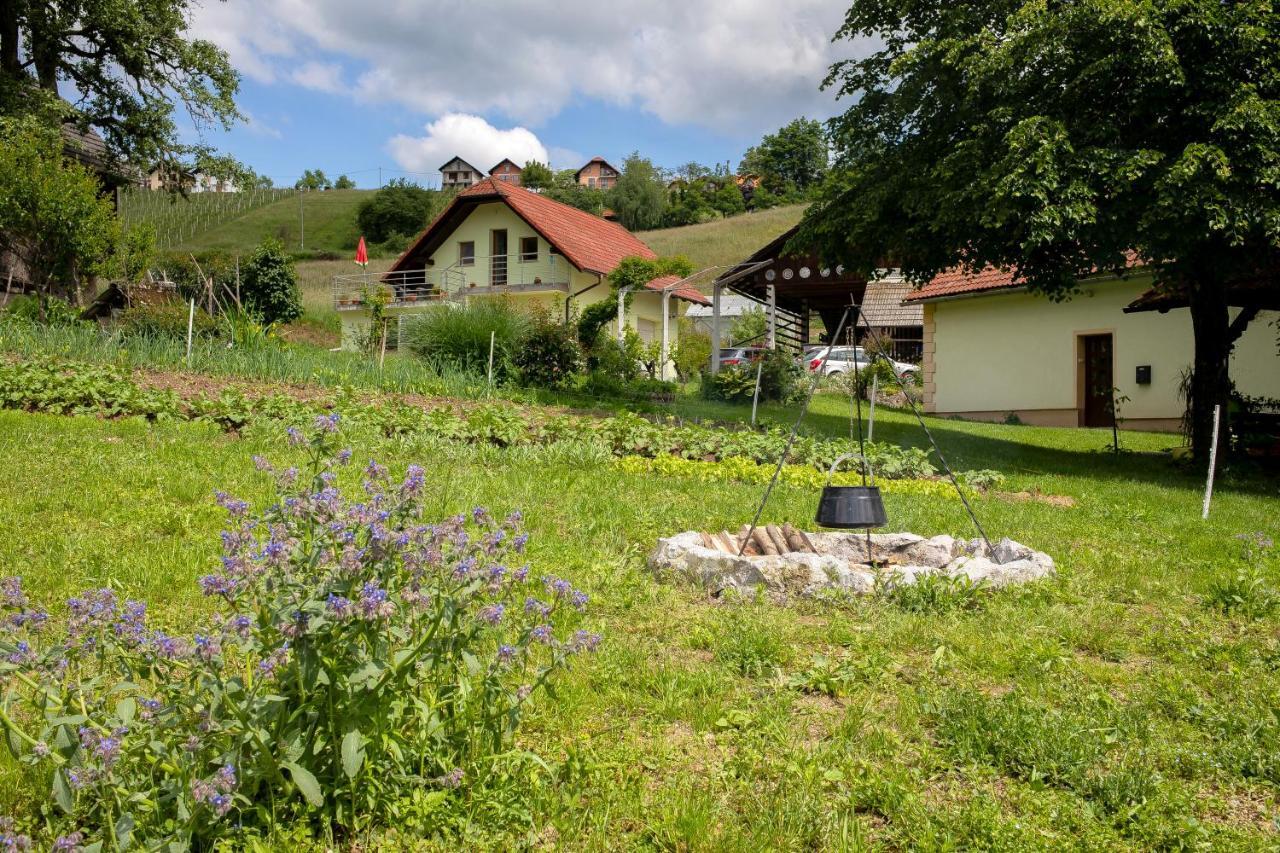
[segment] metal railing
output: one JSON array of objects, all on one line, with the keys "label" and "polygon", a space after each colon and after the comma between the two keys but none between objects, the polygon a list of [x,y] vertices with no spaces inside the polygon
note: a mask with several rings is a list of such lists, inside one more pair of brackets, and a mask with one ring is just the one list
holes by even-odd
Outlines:
[{"label": "metal railing", "polygon": [[389,306],[405,307],[483,295],[553,291],[568,292],[572,266],[559,255],[540,252],[535,256],[516,253],[472,257],[469,263],[456,263],[444,269],[423,269],[388,272],[369,272],[335,276],[332,285],[334,307],[339,310],[359,310],[379,287],[385,288]]}]

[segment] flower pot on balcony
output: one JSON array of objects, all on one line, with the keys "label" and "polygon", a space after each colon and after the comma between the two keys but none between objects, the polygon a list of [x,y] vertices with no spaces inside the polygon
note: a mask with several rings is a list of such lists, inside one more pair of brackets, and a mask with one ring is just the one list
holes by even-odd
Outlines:
[{"label": "flower pot on balcony", "polygon": [[469,288],[474,288],[478,285],[474,281],[469,283]]},{"label": "flower pot on balcony", "polygon": [[542,284],[542,279],[539,277],[535,277],[533,281],[533,284],[538,285]]},{"label": "flower pot on balcony", "polygon": [[419,297],[416,294],[406,294],[403,300],[407,303],[415,303]]}]

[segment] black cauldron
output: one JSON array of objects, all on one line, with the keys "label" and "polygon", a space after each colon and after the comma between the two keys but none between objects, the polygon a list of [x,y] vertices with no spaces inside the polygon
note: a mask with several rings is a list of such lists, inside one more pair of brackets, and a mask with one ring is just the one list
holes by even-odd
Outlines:
[{"label": "black cauldron", "polygon": [[830,481],[840,463],[851,458],[861,458],[874,479],[869,462],[859,454],[847,454],[838,458],[832,465],[820,497],[816,520],[818,526],[840,529],[866,529],[884,526],[888,521],[879,488],[875,485],[863,486],[833,486]]}]

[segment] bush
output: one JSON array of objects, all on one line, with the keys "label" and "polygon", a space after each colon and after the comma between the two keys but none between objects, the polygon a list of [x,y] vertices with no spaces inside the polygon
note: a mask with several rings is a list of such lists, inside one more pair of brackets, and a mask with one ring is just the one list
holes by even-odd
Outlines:
[{"label": "bush", "polygon": [[514,370],[515,358],[529,327],[528,318],[504,299],[474,299],[464,306],[445,305],[433,308],[406,326],[402,332],[401,339],[411,352],[442,367],[452,367],[477,373],[486,373],[489,358],[491,333],[494,333],[494,374],[499,380],[510,376]]},{"label": "bush", "polygon": [[[175,302],[150,305],[136,305],[122,312],[117,322],[117,327],[121,333],[128,336],[177,339],[186,341],[190,306]],[[202,309],[197,308],[192,321],[193,336],[203,338],[213,337],[218,331],[218,322]]]},{"label": "bush", "polygon": [[686,382],[708,370],[711,351],[711,340],[709,335],[696,329],[692,323],[682,320],[680,325],[678,342],[672,356],[673,364],[679,377]]},{"label": "bush", "polygon": [[565,324],[544,319],[535,322],[514,357],[514,363],[520,372],[522,381],[529,385],[551,388],[560,388],[582,369],[583,363],[582,353],[576,339],[575,331]]},{"label": "bush", "polygon": [[25,295],[14,298],[5,308],[6,316],[32,323],[42,323],[49,326],[74,326],[88,323],[81,319],[81,311],[64,300],[53,296],[47,297],[44,309],[44,317],[41,321],[40,302],[39,297]]},{"label": "bush", "polygon": [[289,323],[300,317],[303,312],[301,291],[297,283],[293,261],[279,241],[269,238],[256,248],[241,270],[241,301],[245,309],[263,324]]},{"label": "bush", "polygon": [[395,236],[407,243],[406,235],[416,235],[444,205],[445,199],[439,191],[426,189],[406,179],[394,179],[359,206],[357,214],[358,226],[369,242],[378,244],[385,243]]},{"label": "bush", "polygon": [[805,373],[790,354],[783,350],[774,350],[765,352],[759,364],[737,365],[722,369],[719,374],[708,378],[702,385],[703,395],[713,399],[736,401],[751,400],[755,391],[757,366],[760,372],[760,400],[787,402],[797,397],[802,391],[801,380]]},{"label": "bush", "polygon": [[40,847],[103,849],[212,849],[220,837],[270,833],[274,827],[309,820],[321,835],[350,837],[379,821],[405,819],[401,805],[410,791],[429,791],[445,815],[462,795],[507,772],[499,758],[509,748],[526,707],[573,654],[594,649],[600,639],[581,630],[566,641],[555,637],[565,612],[585,607],[586,596],[553,576],[535,586],[521,562],[526,541],[518,513],[496,522],[483,507],[430,526],[421,524],[423,471],[414,465],[398,483],[372,461],[363,473],[365,494],[348,501],[335,482],[351,451],[335,452],[337,415],[320,417],[310,440],[290,429],[292,443],[308,446],[308,467],[275,472],[265,460],[254,461],[277,478],[279,499],[255,519],[244,502],[220,493],[217,500],[229,514],[220,569],[199,581],[219,613],[194,636],[172,636],[149,624],[145,603],[119,600],[109,587],[69,600],[63,625],[28,604],[16,577],[0,582],[0,606],[7,629],[0,639],[0,668],[9,686],[3,723],[11,753],[51,794],[37,822]]},{"label": "bush", "polygon": [[627,326],[624,330],[623,341],[618,341],[608,328],[600,330],[588,354],[588,366],[592,373],[599,373],[625,385],[639,377],[644,346],[636,331]]}]

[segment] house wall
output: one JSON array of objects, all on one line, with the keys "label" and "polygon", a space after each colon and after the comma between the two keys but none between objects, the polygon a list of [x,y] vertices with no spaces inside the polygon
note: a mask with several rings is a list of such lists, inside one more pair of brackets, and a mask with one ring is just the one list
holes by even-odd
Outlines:
[{"label": "house wall", "polygon": [[609,170],[611,174],[604,175],[602,170],[609,168],[599,163],[590,163],[581,170],[578,176],[579,185],[587,186],[591,185],[591,180],[595,178],[595,186],[602,189],[612,188],[617,180],[617,174],[610,168]]},{"label": "house wall", "polygon": [[[572,310],[578,311],[598,301],[615,298],[607,281],[597,274],[578,270],[561,255],[551,255],[549,243],[504,203],[495,202],[478,205],[430,256],[427,268],[437,276],[458,262],[460,242],[475,242],[476,264],[464,268],[463,291],[470,298],[489,298],[496,295],[509,300],[519,308],[528,311],[538,308],[562,319],[566,301],[572,299]],[[634,294],[624,319],[625,324],[639,332],[644,320],[654,323],[652,338],[657,341],[661,336],[661,294],[648,291]],[[508,239],[507,268],[508,288],[490,288],[490,240],[493,229],[507,229]],[[365,311],[348,309],[341,312],[343,347],[353,348],[370,321]],[[671,347],[678,341],[678,320],[689,304],[673,297],[670,302],[672,312],[668,333]],[[540,254],[536,262],[519,262],[519,242],[522,237],[536,237]],[[387,307],[386,314],[393,318],[420,313],[432,307],[425,304]],[[516,287],[531,288],[539,277],[548,289],[514,291]],[[616,319],[609,327],[616,332]]]},{"label": "house wall", "polygon": [[[926,410],[986,420],[1002,420],[1012,411],[1024,422],[1042,425],[1076,426],[1080,402],[1077,339],[1082,334],[1110,332],[1113,336],[1113,373],[1118,395],[1130,398],[1119,405],[1124,428],[1177,430],[1184,406],[1177,393],[1182,373],[1193,361],[1193,337],[1188,309],[1124,314],[1122,309],[1152,285],[1148,275],[1123,280],[1105,279],[1085,284],[1081,293],[1061,305],[1027,293],[996,294],[926,303],[923,382]],[[1236,345],[1230,372],[1241,393],[1280,397],[1280,358],[1276,351],[1273,323],[1278,314],[1263,312]],[[1151,384],[1138,386],[1134,376],[1138,365],[1152,366]]]}]

